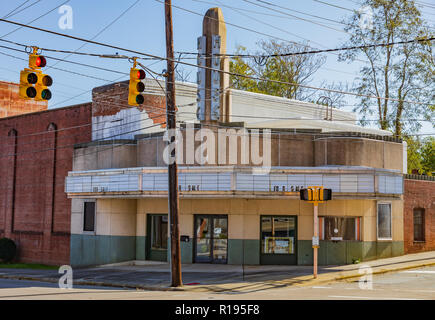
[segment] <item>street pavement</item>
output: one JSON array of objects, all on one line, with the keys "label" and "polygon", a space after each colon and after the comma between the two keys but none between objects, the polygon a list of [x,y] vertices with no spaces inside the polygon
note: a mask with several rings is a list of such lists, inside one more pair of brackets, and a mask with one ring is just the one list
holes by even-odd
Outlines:
[{"label": "street pavement", "polygon": [[82,300],[226,300],[230,299],[245,300],[257,299],[266,300],[299,300],[303,299],[344,300],[435,300],[435,266],[433,266],[377,275],[373,275],[372,290],[366,285],[360,286],[359,279],[336,281],[323,285],[295,286],[289,286],[278,288],[262,288],[245,292],[229,291],[224,292],[186,291],[160,291],[140,290],[91,286],[76,286],[72,289],[59,289],[56,284],[52,283],[26,280],[0,279],[0,300],[14,300],[27,299],[38,300],[42,299],[67,300],[75,299]]},{"label": "street pavement", "polygon": [[[318,279],[313,279],[312,272],[312,266],[251,266],[196,264],[187,264],[182,266],[184,287],[180,288],[170,288],[170,280],[169,265],[165,263],[147,262],[136,262],[136,265],[116,264],[90,268],[73,269],[74,288],[85,290],[83,294],[87,295],[86,290],[90,290],[105,288],[104,296],[110,297],[114,289],[117,293],[112,297],[125,296],[130,296],[130,291],[119,293],[118,288],[142,290],[141,292],[155,292],[152,297],[172,297],[176,299],[193,294],[212,293],[236,297],[250,298],[259,295],[266,299],[269,295],[263,296],[264,292],[272,292],[270,295],[285,296],[300,287],[311,287],[311,294],[306,295],[310,290],[305,289],[299,292],[308,298],[319,299],[336,294],[337,298],[347,290],[358,290],[361,294],[358,280],[367,272],[374,275],[381,286],[373,290],[362,290],[366,292],[370,291],[369,297],[382,292],[389,284],[382,281],[382,274],[386,273],[390,276],[392,271],[402,276],[394,281],[404,281],[408,287],[413,287],[409,279],[419,280],[427,277],[426,282],[435,282],[435,278],[432,271],[415,273],[418,268],[435,266],[435,251],[433,251],[371,261],[360,264],[340,266],[320,266]],[[25,290],[30,287],[43,291],[48,289],[55,290],[61,275],[56,270],[0,269],[0,287],[2,291],[20,289]],[[429,292],[420,292],[423,288],[417,287],[418,294],[423,294],[423,299],[434,297],[429,284]],[[35,285],[46,282],[52,286]],[[70,290],[65,296],[73,296]],[[337,287],[339,280],[343,288]],[[330,283],[334,283],[334,287],[330,288]],[[394,287],[391,292],[401,287]],[[401,295],[400,290],[395,295]],[[24,281],[29,285],[23,285]],[[139,297],[148,296],[143,294]],[[331,289],[328,294],[327,289]]]}]

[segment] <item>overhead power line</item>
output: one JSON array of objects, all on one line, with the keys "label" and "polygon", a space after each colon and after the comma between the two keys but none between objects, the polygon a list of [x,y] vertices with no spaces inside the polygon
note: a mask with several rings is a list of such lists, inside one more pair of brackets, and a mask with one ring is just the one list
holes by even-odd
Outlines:
[{"label": "overhead power line", "polygon": [[[280,57],[301,55],[322,53],[343,51],[365,49],[377,47],[382,47],[415,43],[419,43],[433,41],[435,40],[435,37],[431,37],[429,38],[417,38],[412,40],[398,41],[385,43],[371,44],[366,45],[345,47],[326,49],[313,50],[307,51],[286,53],[263,55],[241,54],[214,54],[217,56],[238,57],[245,58],[265,58]],[[190,52],[178,52],[184,54],[198,55],[198,53]]]},{"label": "overhead power line", "polygon": [[[94,40],[115,23],[131,9],[141,1],[142,0],[137,0],[132,4],[119,15],[107,25],[91,38],[91,40]],[[52,66],[47,67],[47,70],[60,63],[61,61],[62,63],[64,59],[66,59],[73,54],[72,52],[70,53],[61,59]],[[87,43],[83,43],[82,45],[75,50],[76,51],[80,50],[82,48],[87,45]]]},{"label": "overhead power line", "polygon": [[[45,13],[39,16],[28,23],[28,25],[38,20],[54,11],[60,7],[70,2],[70,0],[66,0],[66,1],[57,6]],[[14,33],[22,28],[22,26],[19,27],[7,33],[0,37],[1,38],[3,38]]]},{"label": "overhead power line", "polygon": [[[16,11],[30,1],[31,0],[27,0],[25,1],[20,5],[19,5],[12,10],[4,16],[1,18],[5,18],[5,19],[13,16],[14,15],[15,15],[20,12],[14,12]],[[42,0],[39,0],[34,3],[35,4],[40,1]],[[24,8],[25,9],[28,7]]]},{"label": "overhead power line", "polygon": [[[178,61],[175,59],[171,59],[175,62],[185,65],[205,69],[227,74],[259,81],[265,81],[282,84],[293,86],[297,86],[308,89],[325,91],[356,96],[374,99],[379,99],[400,102],[427,105],[432,105],[428,103],[416,101],[412,101],[390,98],[369,95],[326,88],[321,88],[305,85],[287,82],[278,80],[274,80],[256,77],[235,73],[198,65],[182,61]],[[61,33],[37,27],[27,25],[13,21],[4,19],[0,19],[1,22],[13,24],[35,30],[80,41],[91,43],[96,45],[108,47],[113,49],[120,50],[148,57],[156,58],[162,60],[170,60],[170,59],[163,57],[117,46],[95,41],[82,38]]]}]

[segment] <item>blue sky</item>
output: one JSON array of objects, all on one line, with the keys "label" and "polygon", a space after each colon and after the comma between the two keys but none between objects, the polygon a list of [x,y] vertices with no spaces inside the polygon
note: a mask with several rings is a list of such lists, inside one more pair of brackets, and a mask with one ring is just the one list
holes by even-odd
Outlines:
[{"label": "blue sky", "polygon": [[[221,6],[225,21],[291,41],[302,41],[295,34],[310,41],[310,45],[317,48],[332,48],[341,46],[349,37],[346,33],[333,30],[306,21],[302,21],[289,17],[276,17],[279,13],[267,10],[239,0],[200,0],[173,0],[173,4],[201,14],[201,16],[173,8],[174,38],[174,51],[183,51],[196,52],[196,38],[201,35],[203,15],[210,7]],[[156,0],[141,0],[115,23],[98,36],[94,40],[165,57],[164,5]],[[62,15],[56,10],[37,20],[32,25],[75,36],[91,39],[137,0],[118,1],[110,0],[71,0],[67,3],[73,8],[73,30],[61,30],[57,24]],[[49,108],[71,105],[91,100],[91,89],[117,79],[124,80],[127,76],[61,62],[56,67],[103,79],[99,80],[53,69],[46,71],[54,78],[53,97],[49,104]],[[75,50],[82,46],[81,42],[23,28],[3,38],[25,44],[56,49]],[[319,85],[323,82],[345,82],[352,83],[360,66],[359,62],[349,64],[337,61],[337,55],[328,54],[326,64],[315,74],[312,85]],[[267,0],[273,3],[306,13],[339,21],[351,12],[322,4],[313,0]],[[233,53],[238,45],[242,45],[251,50],[256,50],[256,42],[267,37],[256,33],[227,25],[227,53]],[[27,23],[51,10],[66,0],[41,0],[33,6],[9,18],[10,20]],[[124,60],[104,59],[96,57],[86,57],[74,55],[67,60],[128,72],[131,64]],[[0,80],[17,82],[19,78],[19,71],[26,66],[27,62],[1,55],[2,62],[0,69]],[[2,1],[0,12],[1,18],[26,0]],[[116,50],[89,44],[79,50],[84,52],[115,54]],[[326,0],[326,2],[351,9],[359,8],[356,0]],[[305,16],[301,14],[287,12],[340,30],[340,25]],[[18,27],[0,22],[0,37]],[[435,10],[426,7],[424,17],[431,21],[433,26],[435,19]],[[0,52],[27,59],[27,54],[0,48]],[[151,68],[159,72],[165,68],[165,63],[154,63]],[[46,55],[63,58],[66,54],[45,52]],[[422,132],[433,132],[431,126],[425,125]],[[357,102],[354,98],[348,98],[349,105]],[[48,66],[53,65],[56,61],[48,59]],[[38,0],[30,0],[24,7]],[[281,31],[265,24],[273,25]],[[2,42],[0,45],[12,46]],[[144,63],[149,66],[153,61]],[[77,98],[69,99],[80,94]]]}]

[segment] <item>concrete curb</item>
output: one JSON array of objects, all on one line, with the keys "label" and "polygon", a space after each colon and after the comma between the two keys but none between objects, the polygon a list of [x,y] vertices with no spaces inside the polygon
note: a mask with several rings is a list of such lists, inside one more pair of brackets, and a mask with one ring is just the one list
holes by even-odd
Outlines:
[{"label": "concrete curb", "polygon": [[[186,291],[182,289],[184,288],[166,287],[146,286],[139,284],[130,284],[111,282],[103,282],[80,280],[73,281],[73,285],[87,285],[91,286],[112,287],[118,288],[139,289],[151,291]],[[58,283],[59,279],[53,278],[39,278],[27,276],[11,275],[0,275],[0,279],[24,280],[44,282],[53,283]]]},{"label": "concrete curb", "polygon": [[[81,280],[76,280],[72,283],[75,285],[82,285],[108,287],[134,289],[138,290],[159,291],[186,291],[209,292],[219,292],[234,291],[231,287],[246,283],[248,282],[237,282],[225,284],[217,284],[184,286],[180,288],[157,286],[149,286],[138,284],[130,284],[111,282],[104,282]],[[360,278],[362,275],[357,272],[353,272],[349,274],[343,274],[344,272],[335,272],[330,274],[320,274],[318,279],[313,279],[312,276],[306,276],[291,278],[280,280],[258,281],[249,283],[251,285],[259,285],[263,284],[279,286],[289,286],[302,287],[328,283],[336,281],[343,281],[355,278]],[[392,268],[383,268],[376,270],[376,266],[373,267],[372,275],[383,274],[393,272],[431,266],[435,265],[435,259],[427,259],[433,261],[429,262],[421,262],[410,265],[400,266]],[[38,278],[29,276],[9,275],[0,275],[0,279],[26,280],[53,283],[58,283],[59,279],[53,278]],[[302,283],[294,283],[296,282],[304,282]]]}]

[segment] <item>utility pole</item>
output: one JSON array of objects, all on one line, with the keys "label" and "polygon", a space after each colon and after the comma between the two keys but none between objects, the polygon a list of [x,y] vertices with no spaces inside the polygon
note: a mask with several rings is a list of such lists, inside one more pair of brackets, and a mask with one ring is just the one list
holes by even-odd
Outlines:
[{"label": "utility pole", "polygon": [[[171,287],[182,287],[181,261],[179,223],[179,210],[178,187],[178,182],[176,156],[176,147],[171,152],[171,158],[174,160],[169,162],[168,167],[168,202],[170,223],[171,251],[170,259],[171,265]],[[175,132],[176,126],[175,103],[176,105],[175,94],[174,58],[173,41],[172,10],[171,5],[171,0],[165,0],[166,51],[167,63],[166,99],[167,113],[167,130]],[[170,136],[170,143],[175,144],[176,135]]]}]

